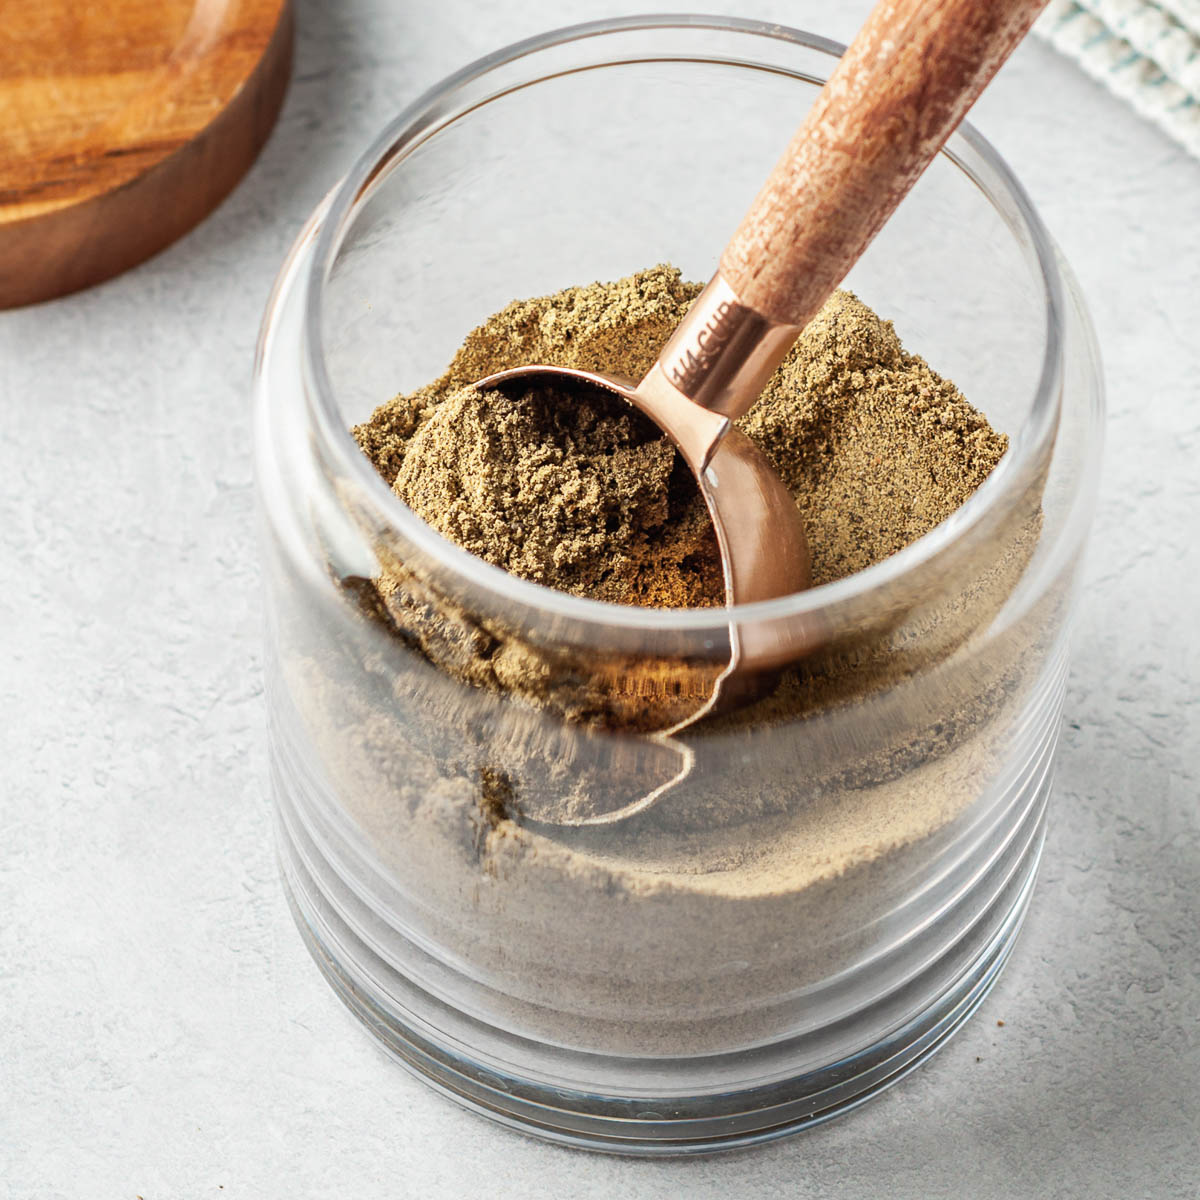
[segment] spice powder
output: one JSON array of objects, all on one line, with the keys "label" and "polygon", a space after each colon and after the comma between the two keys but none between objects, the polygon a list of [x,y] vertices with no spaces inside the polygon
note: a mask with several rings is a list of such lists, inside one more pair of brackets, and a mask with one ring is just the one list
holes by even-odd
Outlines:
[{"label": "spice powder", "polygon": [[[990,543],[986,561],[958,565],[961,586],[865,616],[857,633],[786,670],[772,693],[750,706],[670,738],[636,733],[644,697],[606,691],[595,670],[465,607],[391,546],[379,546],[379,575],[340,580],[363,619],[332,646],[323,620],[297,616],[286,680],[337,796],[385,868],[419,903],[427,938],[492,982],[477,1002],[516,1032],[609,1051],[698,1053],[778,1035],[782,998],[853,963],[879,920],[910,892],[912,873],[999,768],[1007,714],[1023,702],[1038,655],[1038,614],[960,655],[1003,606],[1027,565],[1040,533],[1039,486]],[[664,436],[640,414],[606,395],[561,401],[550,388],[511,398],[477,395],[470,382],[506,367],[539,362],[641,377],[700,289],[664,265],[620,280],[510,304],[469,335],[441,379],[385,403],[353,435],[383,478],[429,525],[482,559],[551,588],[619,603],[684,607],[720,604],[722,583],[713,534],[691,477]],[[803,512],[818,586],[879,562],[928,532],[972,495],[1006,451],[1006,438],[854,296],[838,291],[810,324],[741,427],[769,456]],[[677,777],[682,784],[629,822],[592,829],[530,827],[522,814],[531,803],[569,820]],[[740,1002],[696,956],[736,956]]]},{"label": "spice powder", "polygon": [[[641,378],[700,289],[661,265],[612,284],[599,283],[508,306],[471,334],[443,377],[431,386],[383,405],[354,435],[389,485],[431,526],[469,551],[523,578],[574,594],[619,603],[679,608],[723,603],[723,585],[712,526],[686,466],[664,434],[643,415],[605,393],[560,395],[553,385],[534,388],[516,400],[474,390],[469,383],[514,362],[542,362]],[[919,357],[904,352],[892,326],[848,292],[839,291],[823,306],[740,426],[767,454],[801,508],[812,554],[813,584],[829,583],[884,559],[931,530],[969,497],[1003,455],[1008,440]]]}]

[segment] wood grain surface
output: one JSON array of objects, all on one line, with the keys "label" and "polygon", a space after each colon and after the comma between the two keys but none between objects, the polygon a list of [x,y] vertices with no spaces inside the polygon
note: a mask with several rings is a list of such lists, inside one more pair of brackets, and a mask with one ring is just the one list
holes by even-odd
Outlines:
[{"label": "wood grain surface", "polygon": [[992,76],[1032,25],[1047,0],[885,0],[878,4],[830,78],[722,255],[721,272],[746,304],[777,321],[803,327],[839,283],[952,132]]},{"label": "wood grain surface", "polygon": [[254,161],[278,115],[290,71],[293,32],[290,0],[123,0],[105,5],[73,0],[0,0],[0,308],[56,297],[110,277],[170,244],[216,207]]}]

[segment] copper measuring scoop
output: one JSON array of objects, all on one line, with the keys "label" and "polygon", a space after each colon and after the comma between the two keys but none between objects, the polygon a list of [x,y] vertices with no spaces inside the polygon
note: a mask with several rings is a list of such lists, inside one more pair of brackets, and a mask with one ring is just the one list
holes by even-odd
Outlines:
[{"label": "copper measuring scoop", "polygon": [[[940,149],[984,87],[1027,31],[1048,0],[881,0],[843,56],[720,257],[719,267],[641,382],[575,369],[533,364],[499,372],[477,382],[481,389],[552,381],[562,387],[595,387],[617,394],[643,412],[669,436],[694,474],[717,534],[728,606],[743,605],[800,591],[810,584],[808,548],[799,509],[765,455],[731,423],[748,412],[800,334]],[[746,683],[801,655],[812,643],[816,631],[798,624],[785,634],[730,621],[731,658],[705,705],[663,733],[673,733],[719,709],[728,694],[746,695]],[[646,797],[635,806],[578,823],[599,823],[623,818],[647,805]]]}]

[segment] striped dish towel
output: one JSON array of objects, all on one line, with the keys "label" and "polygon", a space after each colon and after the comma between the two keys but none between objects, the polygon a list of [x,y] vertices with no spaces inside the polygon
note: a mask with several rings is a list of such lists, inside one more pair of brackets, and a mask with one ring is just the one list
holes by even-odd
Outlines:
[{"label": "striped dish towel", "polygon": [[1194,154],[1200,155],[1200,0],[1052,0],[1035,29],[1054,46],[1160,126]]}]

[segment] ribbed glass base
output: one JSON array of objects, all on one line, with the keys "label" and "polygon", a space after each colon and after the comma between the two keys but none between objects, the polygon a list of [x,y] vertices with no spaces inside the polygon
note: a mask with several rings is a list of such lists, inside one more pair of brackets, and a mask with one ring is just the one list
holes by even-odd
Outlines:
[{"label": "ribbed glass base", "polygon": [[[633,1155],[681,1155],[732,1149],[788,1135],[853,1109],[906,1075],[943,1045],[978,1006],[997,979],[1018,934],[1032,892],[1044,836],[1045,806],[1050,780],[1047,771],[1028,807],[1003,884],[966,938],[904,985],[915,996],[928,995],[930,981],[959,966],[936,1000],[872,1044],[825,1067],[780,1077],[779,1065],[788,1062],[788,1042],[773,1046],[773,1082],[705,1094],[660,1096],[601,1094],[560,1086],[478,1061],[461,1038],[439,1034],[439,1024],[462,1024],[462,1013],[444,1014],[453,1020],[438,1022],[445,1004],[396,972],[352,926],[343,896],[334,904],[313,880],[315,847],[281,795],[278,838],[283,876],[295,919],[310,952],[337,993],[366,1026],[407,1068],[462,1105],[524,1132],[576,1147]],[[488,1039],[506,1038],[512,1061],[520,1058],[522,1040],[488,1027]]]}]

